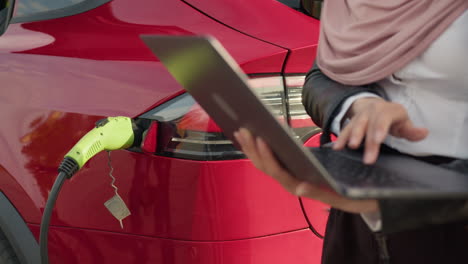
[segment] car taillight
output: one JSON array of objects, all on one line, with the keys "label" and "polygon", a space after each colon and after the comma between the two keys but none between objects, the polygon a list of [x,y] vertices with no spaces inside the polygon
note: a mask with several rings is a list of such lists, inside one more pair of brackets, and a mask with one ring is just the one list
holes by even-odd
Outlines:
[{"label": "car taillight", "polygon": [[306,112],[304,107],[302,103],[302,92],[305,79],[305,75],[292,75],[285,77],[287,100],[289,125],[295,133],[301,140],[305,141],[311,136],[316,134],[321,131],[312,121],[310,117]]},{"label": "car taillight", "polygon": [[254,92],[270,110],[277,118],[281,122],[285,122],[287,119],[287,112],[286,99],[283,81],[283,76],[272,76],[270,77],[264,77],[252,78],[248,80],[249,85],[253,90]]},{"label": "car taillight", "polygon": [[[195,160],[224,160],[245,158],[244,154],[238,150],[209,116],[194,100],[189,94],[185,93],[167,102],[140,116],[139,118],[153,121],[151,125],[147,130],[142,145],[142,151],[164,156]],[[283,76],[263,76],[249,78],[249,84],[255,93],[281,122],[289,119],[289,123],[300,130],[306,128],[310,129],[313,124],[303,109],[301,101],[301,91],[304,77],[296,76],[286,78],[287,90],[284,90]]]},{"label": "car taillight", "polygon": [[[199,105],[195,101],[189,94],[182,94],[144,114],[140,118],[153,120],[154,121],[150,127],[142,144],[143,150],[153,152],[157,155],[179,158],[197,160],[215,160],[236,159],[244,157],[243,153],[235,148],[230,140],[225,137],[221,130]],[[155,142],[154,149],[149,145],[151,141]]]}]

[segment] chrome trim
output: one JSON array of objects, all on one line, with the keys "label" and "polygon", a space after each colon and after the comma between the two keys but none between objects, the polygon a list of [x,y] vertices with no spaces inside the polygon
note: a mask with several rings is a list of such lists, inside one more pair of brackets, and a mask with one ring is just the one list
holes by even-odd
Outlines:
[{"label": "chrome trim", "polygon": [[214,141],[206,140],[187,139],[181,138],[173,138],[170,140],[174,142],[187,143],[199,144],[210,145],[225,145],[232,144],[232,141],[230,140],[212,140]]}]

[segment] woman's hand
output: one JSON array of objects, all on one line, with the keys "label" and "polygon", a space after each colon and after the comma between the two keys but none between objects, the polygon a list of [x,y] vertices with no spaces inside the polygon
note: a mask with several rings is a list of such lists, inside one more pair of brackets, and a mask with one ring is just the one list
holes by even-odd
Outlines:
[{"label": "woman's hand", "polygon": [[302,182],[288,173],[278,162],[272,153],[270,149],[261,138],[254,138],[250,132],[246,128],[242,128],[233,134],[242,148],[242,150],[246,155],[258,169],[269,175],[279,182],[286,190],[295,195],[318,200],[331,206],[338,209],[353,213],[365,213],[378,211],[378,205],[376,200],[350,200],[331,192],[319,188],[308,183]]},{"label": "woman's hand", "polygon": [[428,134],[428,129],[415,127],[411,121],[405,108],[401,105],[396,103],[388,102],[380,98],[371,97],[367,98],[360,98],[354,102],[348,111],[347,117],[350,121],[341,132],[333,147],[336,150],[342,150],[346,145],[350,148],[354,149],[358,148],[365,139],[365,149],[363,162],[370,165],[376,161],[379,153],[380,146],[388,134],[412,141],[418,141],[424,139]]}]

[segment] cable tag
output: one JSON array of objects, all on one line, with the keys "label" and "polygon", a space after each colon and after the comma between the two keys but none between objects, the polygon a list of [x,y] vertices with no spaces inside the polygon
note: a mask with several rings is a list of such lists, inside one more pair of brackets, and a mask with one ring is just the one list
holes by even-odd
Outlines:
[{"label": "cable tag", "polygon": [[121,228],[123,229],[123,220],[131,214],[125,203],[121,197],[117,194],[110,199],[104,203],[104,204],[109,211],[120,223]]},{"label": "cable tag", "polygon": [[130,215],[132,215],[130,211],[123,200],[118,193],[118,189],[114,184],[116,179],[115,178],[112,174],[113,170],[112,163],[111,165],[111,160],[110,151],[108,151],[108,164],[110,168],[109,176],[112,178],[111,186],[115,191],[115,195],[110,199],[104,203],[105,206],[108,210],[120,223],[121,228],[123,229],[123,219],[124,219]]}]

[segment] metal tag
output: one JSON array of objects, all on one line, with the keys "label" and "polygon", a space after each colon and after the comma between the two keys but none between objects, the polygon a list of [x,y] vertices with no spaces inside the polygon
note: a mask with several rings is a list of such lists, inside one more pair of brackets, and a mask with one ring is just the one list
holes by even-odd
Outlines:
[{"label": "metal tag", "polygon": [[117,194],[116,193],[113,197],[104,203],[105,206],[109,211],[120,223],[122,230],[123,228],[123,224],[122,220],[129,216],[131,214],[128,208],[122,198]]}]

